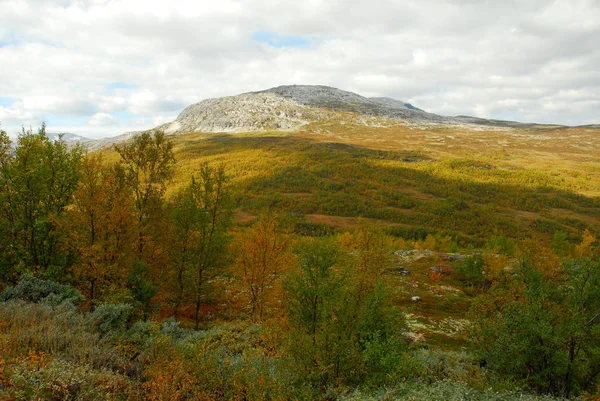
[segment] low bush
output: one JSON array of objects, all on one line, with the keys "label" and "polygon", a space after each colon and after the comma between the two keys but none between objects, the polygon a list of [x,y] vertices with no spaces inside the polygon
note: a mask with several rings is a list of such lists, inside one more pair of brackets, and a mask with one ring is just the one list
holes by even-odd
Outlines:
[{"label": "low bush", "polygon": [[21,300],[34,303],[44,302],[55,305],[65,302],[69,302],[73,304],[77,304],[85,300],[84,296],[78,291],[75,288],[57,283],[52,281],[40,279],[29,275],[23,275],[19,281],[15,286],[7,287],[0,295],[0,301]]}]

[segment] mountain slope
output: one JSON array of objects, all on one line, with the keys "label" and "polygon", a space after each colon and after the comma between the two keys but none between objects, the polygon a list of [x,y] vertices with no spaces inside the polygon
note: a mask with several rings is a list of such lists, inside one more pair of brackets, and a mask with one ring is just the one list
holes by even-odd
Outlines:
[{"label": "mountain slope", "polygon": [[173,122],[157,127],[171,134],[190,132],[242,132],[268,130],[293,130],[312,122],[335,118],[341,113],[354,113],[356,117],[367,116],[381,119],[421,123],[456,124],[462,123],[455,119],[426,112],[402,101],[388,98],[367,98],[358,94],[326,86],[298,85],[274,87],[263,91],[246,93],[238,95],[204,100],[188,107]]}]

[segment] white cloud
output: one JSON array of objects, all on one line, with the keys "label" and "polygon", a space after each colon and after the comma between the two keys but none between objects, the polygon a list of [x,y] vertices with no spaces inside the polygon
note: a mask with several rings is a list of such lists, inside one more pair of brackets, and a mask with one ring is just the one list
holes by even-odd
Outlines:
[{"label": "white cloud", "polygon": [[33,114],[25,109],[22,102],[17,102],[12,104],[8,107],[0,107],[0,122],[7,124],[19,124],[27,122],[31,122],[34,118]]},{"label": "white cloud", "polygon": [[88,122],[92,125],[95,126],[103,126],[101,127],[109,126],[117,124],[118,120],[113,116],[109,114],[105,113],[96,113],[90,118]]},{"label": "white cloud", "polygon": [[[378,0],[371,2],[332,0],[312,0],[301,2],[281,2],[269,0],[221,1],[197,0],[147,1],[103,0],[0,0],[0,59],[2,63],[0,97],[20,99],[20,103],[0,106],[0,120],[5,128],[16,128],[54,117],[84,134],[103,135],[98,124],[110,121],[97,116],[113,116],[110,134],[153,127],[154,122],[178,114],[185,106],[208,97],[223,96],[285,84],[325,84],[365,94],[396,97],[432,112],[449,115],[466,114],[492,117],[510,114],[527,121],[579,124],[599,121],[600,81],[600,4],[597,0],[555,1],[532,0],[496,2],[461,0]],[[308,39],[311,46],[275,48],[252,39],[257,31]],[[117,82],[127,84],[116,89],[110,85]]]}]

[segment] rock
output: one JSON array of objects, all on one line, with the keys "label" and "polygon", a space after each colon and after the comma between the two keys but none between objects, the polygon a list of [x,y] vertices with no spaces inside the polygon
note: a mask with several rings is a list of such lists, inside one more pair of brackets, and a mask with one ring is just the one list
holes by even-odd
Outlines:
[{"label": "rock", "polygon": [[396,250],[394,253],[395,255],[400,256],[406,256],[411,255],[413,251],[411,250]]},{"label": "rock", "polygon": [[411,273],[410,270],[407,269],[401,266],[397,266],[397,272],[400,274],[405,276],[410,274]]},{"label": "rock", "polygon": [[412,298],[411,296],[411,301],[414,302],[420,302],[421,300],[422,299],[418,296],[413,296]]},{"label": "rock", "polygon": [[274,130],[289,130],[296,129],[309,122],[319,120],[323,117],[317,109],[313,114],[303,105],[273,93],[262,92],[264,93],[250,93],[213,99],[208,99],[188,107],[182,111],[174,122],[158,127],[168,134],[188,132],[240,132]]},{"label": "rock", "polygon": [[462,261],[466,259],[466,256],[459,253],[455,253],[457,254],[452,254],[447,257],[448,261]]},{"label": "rock", "polygon": [[417,249],[412,249],[414,250],[397,250],[393,253],[396,254],[398,256],[403,256],[420,255],[421,253],[421,251]]}]

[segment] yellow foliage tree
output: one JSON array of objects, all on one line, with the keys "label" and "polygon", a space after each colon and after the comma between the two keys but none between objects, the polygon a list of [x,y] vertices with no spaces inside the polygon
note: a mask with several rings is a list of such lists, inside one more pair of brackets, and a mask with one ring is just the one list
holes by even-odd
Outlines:
[{"label": "yellow foliage tree", "polygon": [[359,227],[351,234],[340,237],[341,246],[349,250],[354,259],[354,269],[353,274],[358,286],[358,296],[373,289],[377,280],[382,274],[385,268],[391,264],[391,259],[392,255],[390,251],[392,244],[390,240],[379,226],[365,220],[359,219]]},{"label": "yellow foliage tree", "polygon": [[582,242],[574,248],[574,252],[575,256],[580,258],[585,257],[591,257],[593,253],[593,243],[597,240],[590,231],[586,229],[583,235]]}]

